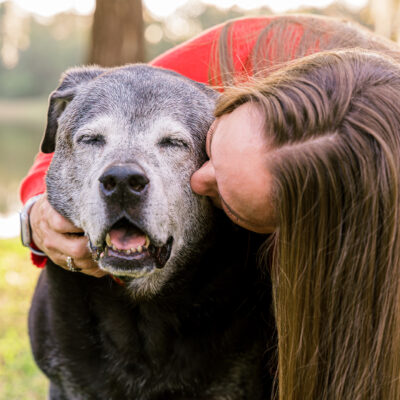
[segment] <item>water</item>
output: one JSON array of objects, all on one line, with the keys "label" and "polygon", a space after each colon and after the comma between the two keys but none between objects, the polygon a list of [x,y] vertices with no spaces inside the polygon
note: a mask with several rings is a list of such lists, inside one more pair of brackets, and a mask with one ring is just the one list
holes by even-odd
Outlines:
[{"label": "water", "polygon": [[19,235],[19,220],[17,212],[21,206],[19,199],[19,186],[22,179],[26,174],[33,162],[34,158],[37,153],[46,122],[47,102],[47,98],[31,98],[27,99],[16,99],[10,100],[0,99],[0,238],[14,237]]}]

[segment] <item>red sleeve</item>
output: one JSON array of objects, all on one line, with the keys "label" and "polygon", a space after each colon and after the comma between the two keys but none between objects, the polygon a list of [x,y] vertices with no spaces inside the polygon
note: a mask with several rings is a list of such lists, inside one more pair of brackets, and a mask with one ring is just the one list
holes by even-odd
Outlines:
[{"label": "red sleeve", "polygon": [[45,182],[44,178],[54,153],[48,154],[42,153],[40,152],[36,157],[34,163],[30,169],[27,176],[22,181],[20,188],[20,196],[22,203],[24,203],[31,198],[36,195],[43,193],[45,190]]},{"label": "red sleeve", "polygon": [[[150,63],[151,65],[161,67],[175,71],[189,78],[205,84],[209,83],[209,71],[210,65],[216,55],[215,48],[218,39],[222,29],[225,25],[225,23],[216,26],[207,30],[196,37],[185,42],[164,53],[156,58]],[[248,64],[249,56],[253,48],[260,31],[267,26],[272,18],[261,17],[257,18],[247,18],[234,21],[231,27],[230,34],[232,38],[232,50],[235,57],[234,62],[236,71],[239,73],[246,70]]]},{"label": "red sleeve", "polygon": [[[259,17],[239,19],[213,27],[194,38],[166,52],[153,60],[150,64],[175,71],[191,79],[207,84],[209,83],[210,65],[217,64],[218,53],[216,48],[218,39],[223,28],[229,24],[228,45],[233,56],[233,64],[236,76],[241,80],[247,80],[252,74],[252,54],[257,41],[261,37],[262,46],[266,49],[263,55],[267,61],[273,64],[275,61],[290,60],[296,57],[296,51],[305,31],[302,21],[290,23],[284,23],[282,17],[277,16]],[[312,44],[312,52],[318,51],[318,42]],[[264,36],[259,36],[263,30],[271,24],[270,28]]]}]

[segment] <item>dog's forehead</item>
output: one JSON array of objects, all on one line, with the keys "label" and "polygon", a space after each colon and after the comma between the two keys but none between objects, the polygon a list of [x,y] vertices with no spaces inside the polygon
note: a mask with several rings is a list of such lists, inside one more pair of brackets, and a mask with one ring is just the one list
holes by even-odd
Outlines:
[{"label": "dog's forehead", "polygon": [[147,107],[153,112],[155,107],[162,108],[186,106],[188,101],[191,102],[196,98],[205,100],[206,96],[189,80],[165,70],[139,65],[141,66],[131,66],[112,69],[89,82],[83,94],[87,97],[89,93],[97,98],[93,104],[114,106],[118,108],[127,107],[129,110],[141,107]]}]

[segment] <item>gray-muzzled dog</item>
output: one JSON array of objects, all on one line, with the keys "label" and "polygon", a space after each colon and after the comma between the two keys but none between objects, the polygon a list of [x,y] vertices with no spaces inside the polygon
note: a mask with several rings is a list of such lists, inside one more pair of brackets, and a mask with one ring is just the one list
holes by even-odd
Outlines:
[{"label": "gray-muzzled dog", "polygon": [[[205,161],[204,142],[206,133],[213,119],[213,108],[216,95],[211,89],[172,72],[144,65],[134,65],[108,69],[94,67],[73,69],[66,72],[58,89],[51,95],[46,132],[42,144],[42,151],[55,153],[47,175],[48,198],[53,207],[84,230],[100,268],[125,282],[123,287],[109,277],[99,279],[66,271],[49,262],[39,279],[30,312],[29,327],[33,352],[38,365],[50,377],[50,399],[126,399],[145,400],[190,399],[227,400],[268,398],[272,379],[265,371],[266,346],[270,331],[267,324],[270,301],[268,292],[257,271],[254,250],[248,243],[249,234],[233,225],[203,197],[195,195],[190,189],[190,175]],[[255,237],[254,249],[260,243]]]}]

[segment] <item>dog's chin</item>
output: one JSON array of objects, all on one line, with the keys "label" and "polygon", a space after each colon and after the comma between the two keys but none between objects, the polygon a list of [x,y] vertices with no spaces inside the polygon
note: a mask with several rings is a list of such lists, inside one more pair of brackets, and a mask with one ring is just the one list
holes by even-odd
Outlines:
[{"label": "dog's chin", "polygon": [[135,302],[141,302],[150,300],[159,294],[166,282],[170,279],[173,269],[168,268],[168,261],[161,269],[158,263],[155,263],[151,255],[143,255],[134,260],[120,255],[112,255],[111,251],[108,256],[104,256],[99,262],[99,268],[115,277],[119,279],[119,283],[123,285]]},{"label": "dog's chin", "polygon": [[110,249],[108,253],[99,260],[99,265],[100,269],[120,278],[125,278],[136,279],[148,276],[160,270],[158,266],[151,255],[147,252],[132,256],[128,256],[124,254],[115,254],[118,253]]}]

